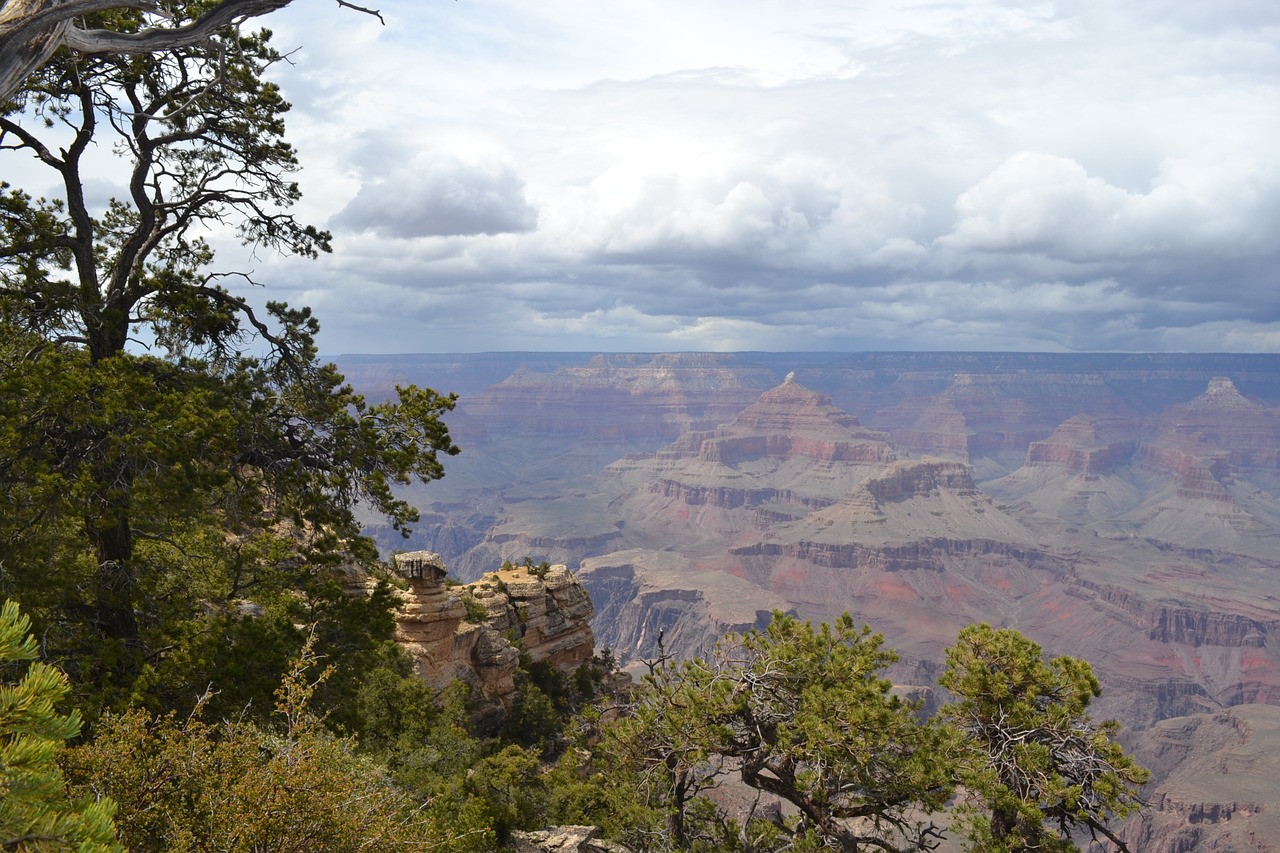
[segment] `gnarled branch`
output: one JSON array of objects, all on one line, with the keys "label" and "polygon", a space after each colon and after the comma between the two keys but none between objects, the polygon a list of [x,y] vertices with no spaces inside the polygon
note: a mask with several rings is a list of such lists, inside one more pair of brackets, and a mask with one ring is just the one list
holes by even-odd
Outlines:
[{"label": "gnarled branch", "polygon": [[[82,29],[75,24],[75,19],[98,12],[116,9],[137,9],[163,16],[159,5],[147,0],[4,0],[0,5],[0,104],[15,94],[28,76],[46,62],[56,49],[63,46],[86,54],[105,53],[135,54],[195,45],[226,28],[286,7],[292,0],[222,0],[198,19],[177,27],[150,27],[134,33],[99,29]],[[382,19],[380,11],[337,0],[339,5]]]}]

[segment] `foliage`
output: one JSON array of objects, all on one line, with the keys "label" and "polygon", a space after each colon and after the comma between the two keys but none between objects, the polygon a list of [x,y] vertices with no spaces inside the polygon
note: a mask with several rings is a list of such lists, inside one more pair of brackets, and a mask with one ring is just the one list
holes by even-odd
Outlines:
[{"label": "foliage", "polygon": [[527,653],[521,653],[515,677],[515,698],[499,736],[506,742],[537,750],[547,757],[559,752],[564,748],[564,737],[576,717],[584,711],[596,696],[598,686],[611,673],[597,657],[583,663],[569,675],[563,673],[547,660],[534,662]]},{"label": "foliage", "polygon": [[700,843],[712,843],[720,839],[713,828],[697,818],[706,816],[695,805],[704,792],[714,787],[728,771],[722,750],[733,736],[728,724],[732,701],[732,679],[719,677],[713,666],[700,658],[680,663],[663,660],[653,665],[621,717],[604,726],[594,759],[598,775],[593,779],[602,789],[601,803],[608,812],[631,816],[622,839],[638,849],[689,849]]},{"label": "foliage", "polygon": [[567,706],[563,699],[559,702],[524,670],[519,670],[515,676],[516,694],[500,734],[503,739],[517,745],[543,752],[550,751],[564,728]]},{"label": "foliage", "polygon": [[792,802],[822,838],[849,851],[870,844],[887,850],[914,849],[937,834],[932,825],[915,823],[913,812],[938,810],[950,795],[950,781],[940,758],[949,746],[945,731],[917,720],[917,708],[890,693],[891,683],[879,673],[897,658],[869,628],[857,629],[848,613],[818,629],[778,612],[767,629],[746,634],[734,692],[739,697],[733,720],[733,752],[741,763],[741,776],[747,784]]},{"label": "foliage", "polygon": [[[938,760],[950,743],[944,729],[916,719],[916,708],[889,693],[890,683],[878,673],[896,658],[869,629],[856,629],[848,615],[818,628],[777,612],[768,628],[720,645],[714,659],[655,663],[622,719],[605,727],[599,755],[605,776],[634,785],[644,806],[665,813],[664,834],[675,849],[714,849],[735,837],[774,835],[779,847],[820,843],[843,850],[874,848],[885,850],[923,849],[941,834],[931,823],[918,823],[915,814],[940,809],[951,792],[944,762]],[[799,821],[774,820],[767,834],[760,825],[735,826],[717,817],[702,795],[729,772],[735,772],[747,785],[790,802],[800,813]],[[641,839],[642,847],[653,848],[654,838]]]},{"label": "foliage", "polygon": [[[453,449],[436,415],[452,402],[410,390],[400,403],[368,407],[327,368],[317,370],[318,385],[275,384],[258,365],[242,364],[231,373],[214,373],[211,366],[121,354],[95,366],[81,352],[50,350],[32,361],[15,354],[0,364],[0,394],[23,403],[0,412],[0,583],[9,595],[21,594],[46,637],[46,653],[62,661],[94,703],[117,706],[150,695],[152,707],[181,707],[168,693],[215,681],[232,690],[258,684],[258,693],[234,698],[262,700],[302,641],[294,625],[320,620],[335,647],[365,646],[391,634],[389,589],[360,605],[341,593],[343,559],[374,556],[358,536],[352,508],[359,499],[405,520],[412,514],[390,491],[391,481],[439,476],[436,449]],[[218,670],[233,661],[260,673],[254,679],[224,678]],[[338,624],[356,633],[343,640],[335,634]]]},{"label": "foliage", "polygon": [[489,618],[487,609],[484,604],[469,594],[465,594],[461,596],[461,600],[464,606],[464,621],[474,624],[483,624],[488,622]]},{"label": "foliage", "polygon": [[[52,666],[39,662],[31,663],[17,683],[0,682],[0,848],[32,851],[75,850],[92,853],[121,850],[112,819],[116,804],[109,799],[68,800],[62,774],[56,762],[65,742],[79,733],[81,722],[77,712],[61,715],[53,707],[70,692],[65,675]],[[36,641],[29,633],[29,618],[19,614],[18,605],[9,599],[0,609],[0,663],[6,665],[35,660],[37,653]]]},{"label": "foliage", "polygon": [[1057,656],[1046,663],[1039,646],[1012,629],[997,630],[984,624],[967,626],[947,654],[948,666],[939,682],[959,699],[946,708],[946,714],[968,737],[957,766],[958,779],[969,800],[963,819],[974,851],[1077,851],[1071,834],[1086,829],[1095,840],[1102,835],[1122,850],[1127,849],[1107,825],[1111,819],[1127,816],[1141,805],[1137,789],[1149,776],[1113,741],[1119,725],[1114,720],[1095,725],[1086,713],[1090,701],[1100,694],[1100,686],[1087,661]]},{"label": "foliage", "polygon": [[[314,620],[301,610],[343,621],[331,589],[341,583],[342,560],[371,561],[373,547],[359,537],[353,508],[361,502],[402,529],[418,517],[394,486],[443,476],[440,455],[457,452],[441,419],[455,399],[414,387],[398,389],[396,400],[370,405],[315,355],[316,322],[309,311],[269,302],[264,310],[227,288],[238,278],[214,273],[207,229],[231,225],[254,246],[309,256],[328,250],[329,236],[288,212],[299,197],[294,149],[283,139],[287,102],[264,74],[279,58],[265,34],[226,30],[209,39],[139,55],[55,55],[23,91],[27,112],[0,115],[0,153],[32,155],[59,182],[61,198],[43,199],[7,186],[0,190],[0,396],[8,403],[0,413],[0,590],[20,594],[46,640],[45,654],[62,662],[93,706],[145,701],[155,708],[180,706],[172,691],[220,676],[218,658],[228,648],[256,659],[240,661],[259,700],[302,641],[293,625]],[[112,148],[128,166],[128,195],[95,210],[84,193],[86,159],[94,148]],[[143,13],[118,9],[87,21],[120,32],[137,31]],[[204,14],[205,1],[169,4],[174,25]],[[368,648],[375,631],[353,642]]]},{"label": "foliage", "polygon": [[[295,348],[286,335],[273,334],[244,299],[232,295],[204,270],[213,258],[204,236],[209,226],[232,222],[246,243],[309,256],[329,249],[329,234],[295,220],[287,210],[301,195],[290,174],[298,168],[294,150],[284,139],[284,115],[289,106],[264,72],[282,57],[268,45],[268,33],[245,34],[228,29],[206,42],[140,56],[57,54],[24,89],[29,113],[0,116],[3,147],[27,152],[52,171],[61,186],[61,198],[45,201],[11,188],[0,211],[5,232],[3,293],[17,304],[14,318],[52,340],[82,343],[96,362],[122,351],[129,337],[141,331],[171,353],[232,353],[247,323],[282,351]],[[112,199],[103,211],[92,209],[85,193],[84,158],[96,146],[115,148],[130,162],[128,199]],[[102,14],[93,22],[123,29],[142,25],[139,13],[122,11]],[[172,5],[175,23],[199,12],[199,1]],[[292,323],[304,326],[307,317],[299,312]]]},{"label": "foliage", "polygon": [[203,721],[204,703],[189,717],[154,716],[137,709],[103,718],[95,741],[70,751],[67,770],[80,788],[108,794],[121,804],[119,824],[122,837],[134,851],[275,851],[447,849],[440,826],[392,783],[377,764],[356,754],[353,742],[332,735],[308,706],[327,674],[313,675],[315,657],[310,643],[277,689],[276,725],[268,728],[243,720],[214,724]]},{"label": "foliage", "polygon": [[450,836],[448,850],[487,851],[506,841],[512,829],[542,827],[549,813],[550,785],[543,772],[539,750],[477,737],[472,730],[465,683],[457,682],[436,701],[424,683],[406,670],[383,668],[371,673],[362,686],[358,705],[363,713],[359,728],[362,751],[388,766],[394,781],[425,803],[423,810]]}]

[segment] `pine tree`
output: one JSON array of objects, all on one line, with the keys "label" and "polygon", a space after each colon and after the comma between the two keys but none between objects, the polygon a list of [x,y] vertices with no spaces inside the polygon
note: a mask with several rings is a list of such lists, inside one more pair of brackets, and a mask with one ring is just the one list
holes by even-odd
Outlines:
[{"label": "pine tree", "polygon": [[[63,775],[56,761],[67,740],[78,735],[82,721],[77,711],[59,715],[54,706],[70,692],[66,676],[54,666],[34,661],[16,683],[0,682],[0,848],[27,851],[75,850],[88,853],[123,850],[115,841],[116,833],[112,818],[116,806],[109,800],[71,802],[66,796]],[[9,599],[0,610],[0,663],[9,664],[33,661],[38,654],[35,639],[29,633],[29,618],[20,614],[18,604]]]}]

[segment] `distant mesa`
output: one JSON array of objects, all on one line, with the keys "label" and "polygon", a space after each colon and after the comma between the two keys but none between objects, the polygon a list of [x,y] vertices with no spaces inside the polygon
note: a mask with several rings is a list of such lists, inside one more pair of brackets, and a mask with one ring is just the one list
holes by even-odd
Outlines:
[{"label": "distant mesa", "polygon": [[1086,476],[1094,476],[1111,471],[1129,461],[1136,446],[1132,428],[1117,419],[1103,420],[1082,414],[1072,417],[1058,426],[1048,438],[1030,443],[1025,464],[1030,467],[1055,467],[1067,473]]},{"label": "distant mesa", "polygon": [[1189,404],[1188,408],[1212,407],[1221,410],[1231,409],[1240,410],[1257,410],[1263,408],[1258,404],[1248,400],[1238,391],[1231,378],[1223,377],[1213,377],[1205,393],[1198,397]]},{"label": "distant mesa", "polygon": [[889,444],[889,435],[864,428],[856,417],[835,406],[829,396],[804,388],[791,373],[783,383],[766,391],[730,423],[713,431],[684,437],[682,444],[690,449],[697,447],[701,459],[729,464],[763,456],[780,457],[803,456],[825,462],[840,461],[864,463],[886,463],[896,458]]},{"label": "distant mesa", "polygon": [[853,416],[834,406],[829,396],[810,390],[792,379],[765,391],[730,422],[715,429],[690,431],[665,447],[649,454],[634,454],[607,467],[608,475],[623,479],[636,490],[658,493],[688,505],[710,505],[725,509],[785,502],[813,507],[835,503],[875,469],[896,460],[887,435],[867,429]]}]

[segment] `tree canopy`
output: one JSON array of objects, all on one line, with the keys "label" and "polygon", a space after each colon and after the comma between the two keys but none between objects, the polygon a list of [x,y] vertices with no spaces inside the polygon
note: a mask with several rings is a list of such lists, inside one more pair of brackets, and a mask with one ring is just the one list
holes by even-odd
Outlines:
[{"label": "tree canopy", "polygon": [[[768,628],[725,640],[710,659],[655,662],[618,719],[603,724],[591,760],[601,793],[595,801],[583,795],[578,819],[598,819],[639,850],[773,850],[916,851],[937,849],[948,835],[961,835],[971,851],[1075,851],[1080,831],[1127,849],[1111,824],[1139,807],[1138,790],[1147,775],[1115,742],[1116,723],[1093,724],[1084,710],[1100,689],[1087,662],[1062,656],[1045,663],[1038,646],[1017,632],[980,625],[966,629],[948,654],[949,666],[941,681],[955,696],[936,716],[925,718],[922,707],[899,698],[882,671],[897,659],[868,628],[857,629],[848,615],[817,627],[777,612]],[[732,820],[707,795],[732,775],[762,795],[790,804],[790,813],[753,804]]]},{"label": "tree canopy", "polygon": [[944,711],[966,736],[956,766],[969,803],[964,821],[975,850],[1005,853],[1027,850],[1078,851],[1072,837],[1078,831],[1087,831],[1093,839],[1103,836],[1121,850],[1128,849],[1109,827],[1109,821],[1129,815],[1140,806],[1139,789],[1149,776],[1113,739],[1120,726],[1114,720],[1096,724],[1086,715],[1090,702],[1102,692],[1088,662],[1060,655],[1046,662],[1040,646],[1015,631],[978,624],[965,628],[947,654],[947,668],[939,682],[955,694],[958,700]]},{"label": "tree canopy", "polygon": [[[930,721],[918,719],[917,708],[893,694],[881,671],[897,658],[870,629],[855,627],[849,615],[818,627],[777,612],[768,628],[725,640],[711,659],[658,663],[646,677],[626,715],[605,731],[603,758],[616,779],[635,778],[637,788],[666,812],[667,833],[674,849],[712,849],[747,836],[780,835],[791,845],[816,844],[842,850],[920,850],[942,836],[926,815],[943,807],[952,787],[943,761],[948,734]],[[750,788],[790,803],[799,814],[792,820],[751,818],[743,826],[706,825],[707,803],[699,798],[731,772]]]},{"label": "tree canopy", "polygon": [[[278,667],[302,640],[290,626],[311,620],[297,609],[324,609],[340,560],[368,561],[376,555],[360,535],[353,509],[362,503],[403,529],[417,512],[394,492],[395,485],[442,476],[441,456],[458,452],[442,419],[455,400],[426,388],[402,387],[395,400],[369,404],[316,356],[317,322],[309,310],[269,301],[263,311],[231,288],[253,282],[217,271],[208,231],[226,226],[260,249],[313,257],[329,249],[329,234],[294,218],[296,156],[284,137],[288,104],[265,74],[278,57],[266,34],[225,28],[202,40],[136,55],[55,53],[25,84],[25,111],[0,115],[0,156],[32,158],[56,178],[62,194],[44,199],[5,185],[0,203],[0,393],[17,403],[0,411],[0,587],[22,597],[47,638],[46,654],[65,662],[80,688],[114,703],[208,669],[190,654],[262,629],[240,617],[244,606],[267,609],[281,644],[272,658]],[[112,148],[127,162],[127,194],[96,209],[85,195],[85,156],[92,146]],[[101,13],[91,21],[125,32],[138,32],[145,15],[126,9]],[[173,24],[200,20],[209,4],[173,5]],[[272,647],[254,641],[251,654]]]}]

